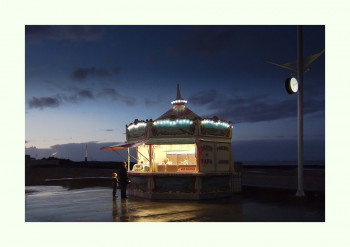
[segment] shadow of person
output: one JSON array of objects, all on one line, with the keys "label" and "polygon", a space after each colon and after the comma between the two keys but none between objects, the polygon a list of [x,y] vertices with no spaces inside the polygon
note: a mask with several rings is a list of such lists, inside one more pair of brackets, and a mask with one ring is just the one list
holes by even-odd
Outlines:
[{"label": "shadow of person", "polygon": [[129,221],[129,207],[128,200],[121,200],[121,211],[120,209],[121,217],[120,216],[121,220],[122,221]]},{"label": "shadow of person", "polygon": [[128,204],[128,200],[122,200],[121,204],[122,208],[122,212],[127,213],[129,212]]},{"label": "shadow of person", "polygon": [[118,222],[122,222],[129,221],[129,207],[128,200],[123,200],[114,198],[113,201],[112,209],[112,213],[113,221]]},{"label": "shadow of person", "polygon": [[[120,222],[121,218],[120,220],[121,213],[120,206],[120,201],[118,201],[118,200],[114,198],[113,200],[112,213],[113,221],[118,222]],[[119,203],[119,207],[118,205]]]}]

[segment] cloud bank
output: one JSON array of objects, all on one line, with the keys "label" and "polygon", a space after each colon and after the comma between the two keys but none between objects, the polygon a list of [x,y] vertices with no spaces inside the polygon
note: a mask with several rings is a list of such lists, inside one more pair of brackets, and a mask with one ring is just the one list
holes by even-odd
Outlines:
[{"label": "cloud bank", "polygon": [[[73,161],[84,161],[85,157],[85,144],[87,144],[88,161],[122,161],[121,156],[112,151],[101,151],[99,148],[114,145],[119,143],[113,143],[109,142],[105,143],[91,142],[86,143],[72,143],[56,145],[49,147],[51,148],[42,149],[34,147],[29,147],[25,149],[25,154],[37,159],[46,158],[50,157],[54,153],[58,152],[55,156],[56,158],[69,159]],[[123,157],[127,158],[126,151],[120,151],[120,153]],[[135,152],[133,155],[135,158]]]},{"label": "cloud bank", "polygon": [[63,25],[59,26],[39,25],[26,25],[25,30],[26,40],[30,42],[36,42],[42,39],[61,40],[68,40],[76,42],[79,41],[94,41],[99,40],[102,38],[106,28],[99,26],[74,26],[68,25],[70,26]]},{"label": "cloud bank", "polygon": [[232,41],[233,34],[232,29],[226,27],[214,26],[195,26],[190,28],[189,32],[181,39],[177,42],[175,46],[170,50],[177,55],[184,55],[188,53],[195,53],[205,55],[215,53],[220,51],[231,45]]},{"label": "cloud bank", "polygon": [[55,108],[61,105],[62,102],[56,97],[42,97],[38,98],[36,97],[32,97],[28,102],[29,108],[37,108],[42,109],[47,107],[50,108]]},{"label": "cloud bank", "polygon": [[93,89],[84,89],[70,88],[71,93],[65,94],[67,93],[57,94],[56,96],[44,97],[33,97],[28,100],[28,105],[31,110],[35,108],[39,109],[50,108],[55,108],[60,106],[65,103],[77,104],[82,102],[86,100],[109,99],[113,101],[119,101],[123,103],[128,106],[132,106],[135,105],[135,98],[131,96],[125,96],[121,94],[112,88],[104,88],[95,94]]},{"label": "cloud bank", "polygon": [[107,70],[99,68],[91,67],[89,68],[77,68],[73,70],[70,76],[72,79],[80,81],[85,80],[87,77],[92,76],[98,77],[102,78],[107,77],[111,75]]},{"label": "cloud bank", "polygon": [[[239,141],[233,140],[232,144],[234,159],[236,161],[297,161],[297,140],[261,140]],[[25,148],[25,154],[38,159],[50,157],[53,153],[58,152],[54,157],[65,159],[69,159],[73,161],[83,161],[85,157],[85,143],[71,143],[67,144],[55,145],[47,149],[41,149],[34,147]],[[88,161],[124,161],[117,153],[110,151],[101,151],[100,148],[117,144],[108,142],[109,143],[87,142]],[[325,160],[325,144],[324,140],[304,140],[304,157],[305,161],[310,160]],[[120,153],[125,159],[127,156],[126,151],[121,151]],[[135,149],[131,149],[133,157],[136,157]]]},{"label": "cloud bank", "polygon": [[[212,112],[205,117],[217,116],[222,119],[236,123],[268,121],[287,118],[296,116],[297,112],[297,104],[295,99],[281,100],[272,100],[265,94],[244,97],[240,96],[226,97],[217,93],[215,89],[202,91],[191,96],[189,100],[192,104],[200,106],[205,106],[207,110]],[[324,99],[315,99],[304,100],[304,115],[319,112],[325,112],[325,104]]]}]

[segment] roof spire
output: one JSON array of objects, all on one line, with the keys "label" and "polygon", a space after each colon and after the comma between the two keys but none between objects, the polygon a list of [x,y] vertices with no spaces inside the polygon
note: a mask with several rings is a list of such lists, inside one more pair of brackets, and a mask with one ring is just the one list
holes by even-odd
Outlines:
[{"label": "roof spire", "polygon": [[182,97],[181,96],[179,84],[177,84],[177,96],[176,100],[182,100]]},{"label": "roof spire", "polygon": [[175,100],[171,102],[171,104],[176,105],[183,105],[187,103],[188,102],[181,97],[181,96],[179,84],[177,84],[177,96]]}]

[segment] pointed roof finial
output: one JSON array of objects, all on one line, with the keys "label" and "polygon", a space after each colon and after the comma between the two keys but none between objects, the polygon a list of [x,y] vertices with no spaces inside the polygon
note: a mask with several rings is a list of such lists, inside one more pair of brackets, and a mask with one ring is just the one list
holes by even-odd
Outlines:
[{"label": "pointed roof finial", "polygon": [[187,103],[188,102],[181,97],[181,96],[179,84],[177,84],[177,96],[175,100],[171,102],[171,104],[176,105],[183,105]]},{"label": "pointed roof finial", "polygon": [[180,90],[179,84],[177,84],[177,98],[175,99],[179,100],[177,99],[182,99],[181,95]]}]

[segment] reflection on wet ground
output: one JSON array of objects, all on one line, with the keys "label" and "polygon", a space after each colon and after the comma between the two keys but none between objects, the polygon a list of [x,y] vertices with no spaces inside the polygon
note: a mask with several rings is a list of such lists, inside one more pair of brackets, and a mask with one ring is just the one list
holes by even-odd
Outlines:
[{"label": "reflection on wet ground", "polygon": [[245,222],[293,222],[306,221],[321,222],[325,220],[325,211],[324,194],[311,193],[304,199],[296,198],[293,191],[252,188],[245,188],[241,194],[235,194],[230,198],[199,201],[179,201],[175,200],[155,201],[134,197],[127,199],[116,198],[112,199],[112,189],[107,187],[90,187],[75,189],[70,189],[59,186],[27,186],[25,198],[25,216],[26,222],[106,222],[114,221],[119,222]]}]

